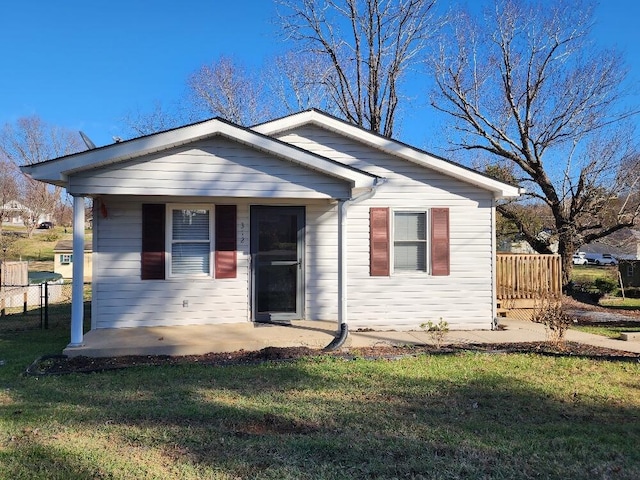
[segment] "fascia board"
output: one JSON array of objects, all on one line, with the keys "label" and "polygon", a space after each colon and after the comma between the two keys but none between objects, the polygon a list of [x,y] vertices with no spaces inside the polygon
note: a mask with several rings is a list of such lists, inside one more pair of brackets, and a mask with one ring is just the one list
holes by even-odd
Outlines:
[{"label": "fascia board", "polygon": [[510,185],[491,178],[445,160],[441,159],[397,141],[374,134],[343,121],[314,110],[310,110],[262,124],[252,128],[257,132],[267,135],[272,135],[297,128],[307,124],[311,124],[326,128],[388,153],[404,159],[424,167],[429,168],[449,176],[492,192],[498,198],[516,197],[520,195],[519,187]]}]

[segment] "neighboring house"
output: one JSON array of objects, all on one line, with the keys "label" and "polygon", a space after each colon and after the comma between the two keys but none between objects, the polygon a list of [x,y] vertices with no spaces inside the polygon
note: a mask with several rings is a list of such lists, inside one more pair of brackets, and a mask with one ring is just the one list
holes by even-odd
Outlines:
[{"label": "neighboring house", "polygon": [[620,260],[618,264],[618,269],[621,279],[623,283],[624,287],[640,287],[640,260]]},{"label": "neighboring house", "polygon": [[610,254],[619,260],[625,259],[628,260],[640,260],[640,231],[629,228],[625,228],[592,243],[581,246],[580,249],[588,254]]},{"label": "neighboring house", "polygon": [[[414,330],[427,320],[445,320],[452,329],[491,329],[496,315],[495,254],[495,206],[497,199],[518,196],[519,189],[402,143],[372,133],[314,109],[245,129],[219,118],[23,167],[23,171],[36,179],[64,187],[74,196],[74,225],[84,221],[84,197],[94,197],[91,329],[262,321],[329,320],[355,328]],[[75,279],[70,348],[82,343],[82,287]],[[74,252],[81,252],[84,240],[81,229],[74,228]]]},{"label": "neighboring house", "polygon": [[[73,279],[73,245],[72,240],[60,240],[54,247],[54,272],[60,274],[63,279]],[[83,259],[84,257],[84,273],[83,277],[85,282],[91,282],[92,272],[92,243],[88,240],[85,244]]]},{"label": "neighboring house", "polygon": [[[0,207],[0,211],[3,212],[3,224],[7,225],[24,226],[24,219],[23,217],[24,213],[28,213],[30,210],[25,206],[16,200],[11,200]],[[39,216],[37,224],[47,221],[51,221],[51,213]]]},{"label": "neighboring house", "polygon": [[[510,241],[507,240],[500,243],[498,247],[499,252],[507,253],[536,254],[538,253],[531,245],[528,241],[521,239]],[[552,235],[549,231],[542,230],[537,236],[539,239],[549,243],[548,245],[551,252],[556,253],[558,252],[558,241],[556,240],[549,241]]]},{"label": "neighboring house", "polygon": [[537,253],[531,246],[528,242],[524,240],[514,241],[509,241],[507,240],[500,243],[498,247],[498,252],[508,253],[529,254],[535,254]]}]

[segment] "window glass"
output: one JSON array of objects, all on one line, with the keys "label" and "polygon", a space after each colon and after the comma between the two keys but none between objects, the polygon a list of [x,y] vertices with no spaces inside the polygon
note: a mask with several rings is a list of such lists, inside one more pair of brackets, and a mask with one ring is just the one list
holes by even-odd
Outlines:
[{"label": "window glass", "polygon": [[171,275],[210,275],[210,260],[211,254],[210,227],[211,213],[209,209],[172,209],[171,216],[172,227],[171,248]]},{"label": "window glass", "polygon": [[426,212],[394,212],[394,269],[397,271],[426,271],[427,259],[427,252]]}]

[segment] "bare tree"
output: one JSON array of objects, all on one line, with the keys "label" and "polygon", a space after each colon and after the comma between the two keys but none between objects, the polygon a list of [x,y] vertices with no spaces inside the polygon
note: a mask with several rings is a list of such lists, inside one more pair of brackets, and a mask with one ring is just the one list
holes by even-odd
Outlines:
[{"label": "bare tree", "polygon": [[47,184],[24,176],[21,198],[24,207],[21,214],[29,238],[31,238],[35,229],[38,225],[41,219],[48,215],[53,215],[61,202],[61,189],[57,187],[53,189],[49,188]]},{"label": "bare tree", "polygon": [[[79,134],[57,127],[48,125],[37,116],[18,119],[15,125],[6,124],[0,132],[0,152],[16,166],[29,165],[80,151],[85,149]],[[19,189],[19,201],[25,207],[22,216],[30,237],[38,221],[44,214],[53,214],[56,207],[59,202],[62,189],[58,187],[50,187],[43,183],[35,181],[23,175],[18,183]]]},{"label": "bare tree", "polygon": [[237,124],[247,126],[264,120],[270,116],[265,110],[264,104],[260,101],[264,98],[263,91],[263,86],[259,75],[252,75],[243,66],[224,55],[210,65],[204,65],[189,78],[188,85],[193,95],[194,103],[199,110],[208,114],[218,116]]},{"label": "bare tree", "polygon": [[[71,227],[73,222],[73,212],[72,197],[68,194],[62,194],[61,197],[60,202],[58,202],[55,208],[53,216],[56,224],[66,227]],[[91,200],[92,199],[88,198],[84,201],[90,205],[91,205]]]},{"label": "bare tree", "polygon": [[495,163],[502,163],[504,178],[526,187],[525,202],[541,202],[547,206],[553,219],[553,236],[541,236],[511,202],[499,205],[499,211],[520,228],[523,235],[539,253],[549,253],[551,242],[556,240],[563,259],[564,284],[568,284],[572,267],[572,255],[577,247],[633,224],[638,214],[638,203],[630,195],[638,186],[637,170],[631,177],[625,171],[625,159],[631,158],[634,152],[631,133],[623,119],[630,116],[617,108],[624,95],[625,68],[621,56],[614,51],[598,50],[589,42],[592,7],[565,0],[549,3],[507,0],[495,2],[495,7],[481,18],[474,18],[468,13],[460,13],[444,36],[432,65],[437,88],[431,104],[448,116],[453,126],[455,146],[469,152],[489,154]]},{"label": "bare tree", "polygon": [[38,116],[19,118],[14,125],[6,124],[0,131],[0,150],[6,157],[17,165],[29,165],[80,151],[85,148],[78,133],[47,124]]},{"label": "bare tree", "polygon": [[148,135],[180,126],[187,122],[176,112],[166,108],[159,102],[155,102],[151,111],[142,111],[139,109],[131,111],[124,115],[123,120],[124,125],[129,129],[132,137],[136,137]]},{"label": "bare tree", "polygon": [[317,80],[325,84],[331,101],[348,121],[362,127],[389,137],[393,135],[395,121],[400,99],[401,83],[409,67],[419,62],[424,49],[436,26],[433,13],[435,0],[281,0],[284,10],[280,16],[287,36],[300,43],[309,52],[326,60],[331,67],[330,75]]},{"label": "bare tree", "polygon": [[303,52],[288,51],[267,63],[264,75],[267,87],[272,94],[267,96],[277,103],[271,105],[270,110],[277,115],[285,115],[312,108],[319,108],[330,113],[339,113],[335,106],[328,102],[327,80],[329,79],[331,72],[330,66],[323,58]]},{"label": "bare tree", "polygon": [[4,158],[0,154],[0,233],[2,230],[2,223],[9,220],[12,212],[15,212],[15,209],[11,208],[11,203],[19,199],[18,180],[20,173],[12,162]]}]

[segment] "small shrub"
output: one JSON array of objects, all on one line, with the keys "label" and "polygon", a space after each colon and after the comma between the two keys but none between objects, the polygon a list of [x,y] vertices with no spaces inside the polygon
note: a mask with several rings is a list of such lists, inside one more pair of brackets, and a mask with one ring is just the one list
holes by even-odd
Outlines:
[{"label": "small shrub", "polygon": [[611,294],[618,286],[617,281],[607,277],[600,277],[595,279],[593,283],[595,288],[603,295]]},{"label": "small shrub", "polygon": [[427,322],[420,325],[422,329],[429,333],[430,336],[435,345],[439,350],[449,329],[448,323],[441,318],[439,322],[435,323],[430,320]]},{"label": "small shrub", "polygon": [[59,240],[61,236],[60,234],[54,231],[51,231],[44,235],[43,234],[43,239],[48,242],[51,242]]},{"label": "small shrub", "polygon": [[593,280],[578,282],[572,282],[570,293],[577,298],[583,298],[593,303],[597,304],[603,296],[616,292],[618,288],[618,284],[615,279],[608,277],[599,277]]},{"label": "small shrub", "polygon": [[574,324],[574,319],[562,310],[562,305],[559,299],[545,299],[541,307],[533,315],[531,320],[536,323],[544,324],[547,332],[547,340],[551,343],[558,345],[564,341],[565,333],[573,322]]},{"label": "small shrub", "polygon": [[[628,298],[640,298],[640,287],[625,287],[624,292],[625,296]],[[615,294],[617,296],[621,298],[622,294],[621,290],[617,290]]]}]

